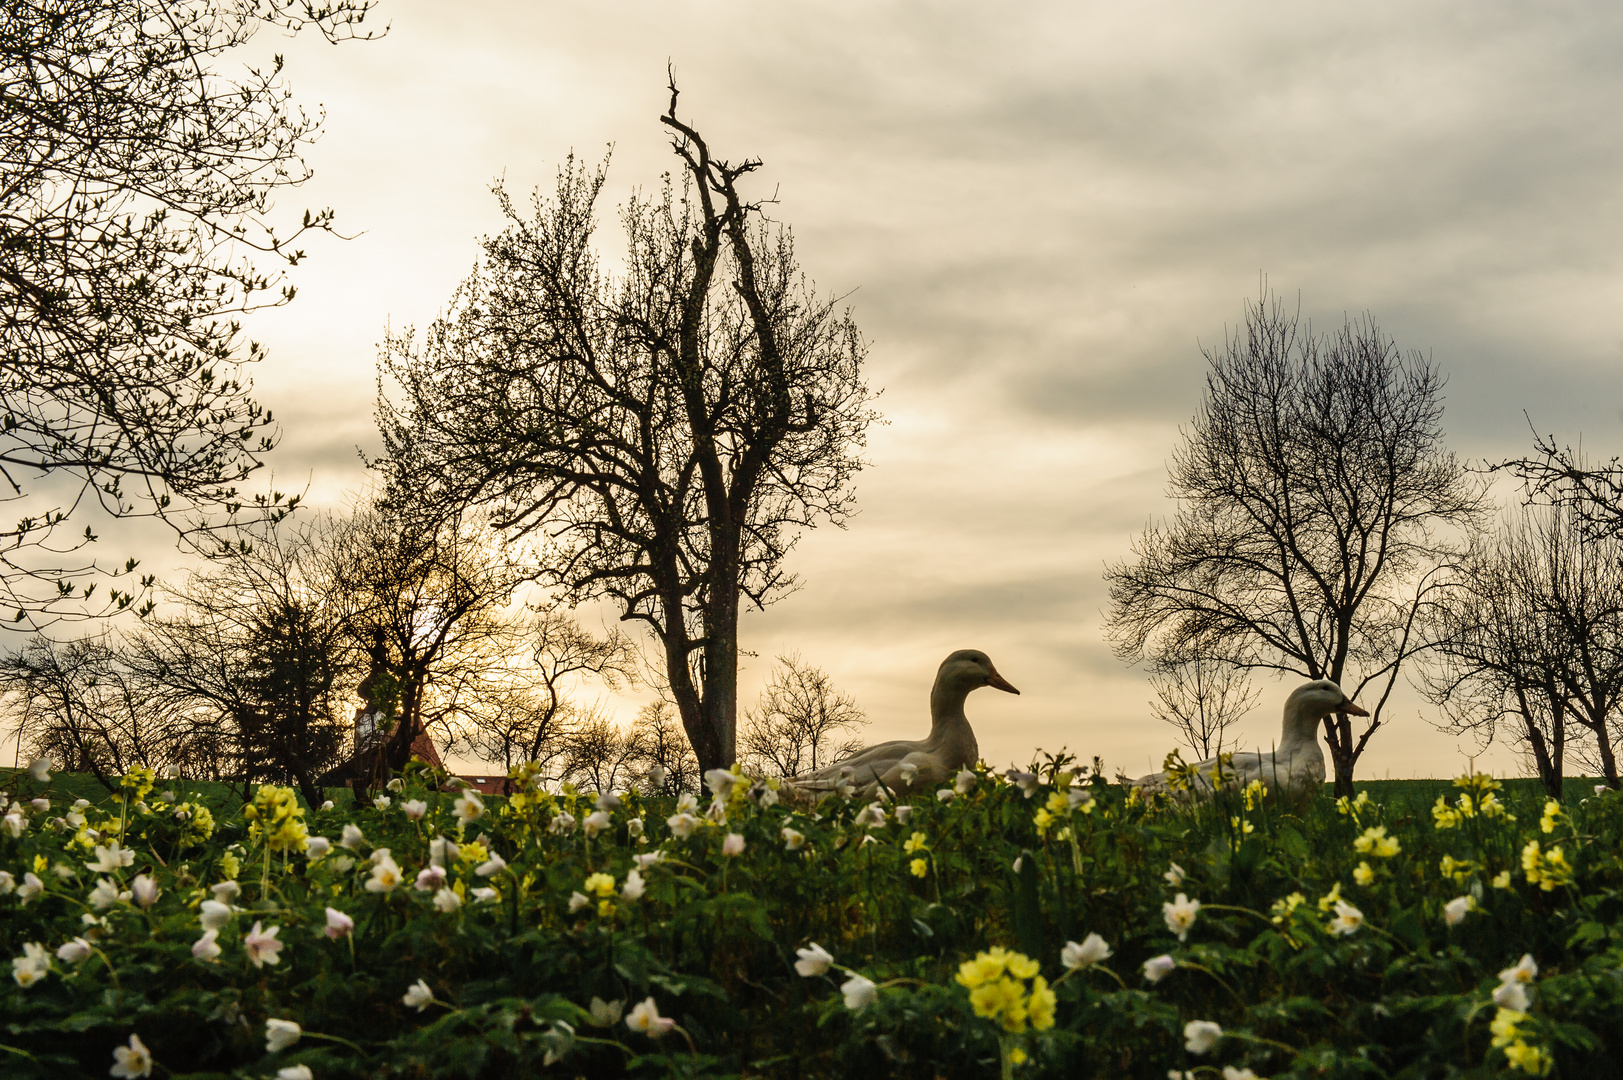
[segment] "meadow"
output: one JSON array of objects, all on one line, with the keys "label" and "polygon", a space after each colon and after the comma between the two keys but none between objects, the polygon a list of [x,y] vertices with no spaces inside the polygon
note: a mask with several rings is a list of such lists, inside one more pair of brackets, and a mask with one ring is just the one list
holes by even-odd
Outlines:
[{"label": "meadow", "polygon": [[415,764],[369,804],[336,793],[330,808],[306,808],[290,789],[262,786],[245,807],[221,787],[134,771],[115,800],[83,776],[0,775],[0,944],[13,967],[0,992],[0,1070],[6,1077],[496,1077],[532,1075],[726,1077],[1442,1077],[1623,1075],[1623,929],[1619,899],[1623,797],[1574,780],[1564,805],[1545,799],[1535,784],[1486,778],[1360,784],[1356,799],[1281,806],[1263,790],[1228,787],[1207,801],[1149,800],[1062,755],[1023,772],[966,771],[939,792],[905,802],[794,804],[770,784],[713,773],[703,794],[678,800],[546,791],[519,769],[520,794],[490,798],[440,789],[445,777]]}]

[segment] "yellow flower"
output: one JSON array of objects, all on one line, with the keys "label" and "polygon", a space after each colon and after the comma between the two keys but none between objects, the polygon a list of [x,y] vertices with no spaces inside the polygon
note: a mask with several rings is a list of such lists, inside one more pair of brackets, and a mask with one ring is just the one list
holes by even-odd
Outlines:
[{"label": "yellow flower", "polygon": [[1251,781],[1244,789],[1244,806],[1247,811],[1253,810],[1266,797],[1267,791],[1266,784],[1259,778]]},{"label": "yellow flower", "polygon": [[1331,891],[1319,899],[1318,903],[1318,907],[1321,912],[1326,912],[1330,911],[1337,901],[1341,899],[1339,881],[1332,886]]},{"label": "yellow flower", "polygon": [[1034,824],[1039,835],[1044,834],[1054,821],[1053,815],[1045,808],[1039,808],[1035,813],[1033,817]]},{"label": "yellow flower", "polygon": [[1551,891],[1560,886],[1570,884],[1573,879],[1573,868],[1566,859],[1561,846],[1555,846],[1543,855],[1540,886],[1543,891]]},{"label": "yellow flower", "polygon": [[1540,823],[1541,829],[1546,835],[1553,832],[1562,815],[1562,809],[1560,803],[1553,799],[1549,799],[1546,803],[1542,814]]},{"label": "yellow flower", "polygon": [[1020,953],[1010,953],[1007,960],[1007,969],[1011,975],[1023,979],[1028,979],[1037,976],[1040,970],[1040,966],[1038,962]]},{"label": "yellow flower", "polygon": [[914,876],[921,878],[926,877],[928,872],[928,861],[921,857],[912,859],[909,865],[910,873]]},{"label": "yellow flower", "polygon": [[1366,829],[1353,843],[1355,851],[1362,854],[1372,854],[1384,858],[1390,858],[1401,850],[1396,838],[1387,836],[1387,829],[1383,826],[1373,826]]},{"label": "yellow flower", "polygon": [[228,851],[221,857],[221,871],[223,880],[236,880],[240,871],[240,860],[233,852]]},{"label": "yellow flower", "polygon": [[1539,842],[1531,839],[1524,847],[1521,853],[1521,861],[1523,869],[1529,884],[1538,884],[1542,878],[1541,865],[1543,860],[1541,855]]},{"label": "yellow flower", "polygon": [[1354,871],[1353,876],[1356,884],[1365,887],[1369,886],[1374,880],[1374,872],[1367,861],[1361,861]]},{"label": "yellow flower", "polygon": [[1475,816],[1476,812],[1471,796],[1468,794],[1461,794],[1457,800],[1456,809],[1459,815],[1463,818],[1471,818]]},{"label": "yellow flower", "polygon": [[928,850],[926,840],[926,834],[919,831],[915,831],[908,840],[904,842],[904,852],[908,854],[913,854],[922,851]]},{"label": "yellow flower", "polygon": [[1070,808],[1069,799],[1063,791],[1054,791],[1048,797],[1044,806],[1053,814],[1058,815],[1068,813]]},{"label": "yellow flower", "polygon": [[476,865],[486,862],[490,857],[486,845],[477,841],[472,841],[459,847],[457,858],[457,863],[465,865]]},{"label": "yellow flower", "polygon": [[601,897],[607,897],[613,894],[615,890],[615,879],[609,874],[598,872],[587,877],[584,884],[584,891],[589,894],[594,893]]},{"label": "yellow flower", "polygon": [[1502,802],[1500,802],[1496,794],[1490,792],[1480,797],[1478,805],[1481,813],[1484,817],[1502,819],[1512,821],[1516,820],[1513,815],[1508,815]]},{"label": "yellow flower", "polygon": [[1001,976],[1005,968],[1005,950],[995,946],[992,950],[980,953],[973,959],[961,963],[956,981],[967,988],[974,989]]},{"label": "yellow flower", "polygon": [[598,912],[599,916],[606,919],[612,916],[616,910],[615,906],[611,900],[604,899],[599,901],[598,908]]},{"label": "yellow flower", "polygon": [[1274,902],[1271,909],[1273,923],[1281,924],[1305,901],[1305,897],[1299,892],[1294,892],[1279,900]]},{"label": "yellow flower", "polygon": [[1529,1075],[1538,1076],[1546,1075],[1551,1069],[1553,1063],[1550,1057],[1539,1048],[1518,1040],[1503,1048],[1506,1059],[1514,1067]]},{"label": "yellow flower", "polygon": [[1018,1065],[1023,1064],[1027,1059],[1027,1054],[1021,1047],[1014,1047],[1009,1052],[1009,1059],[1013,1064]]},{"label": "yellow flower", "polygon": [[1434,821],[1434,828],[1438,830],[1447,830],[1457,827],[1460,822],[1460,815],[1448,806],[1444,795],[1439,795],[1431,811]]},{"label": "yellow flower", "polygon": [[1529,1017],[1526,1012],[1500,1007],[1489,1026],[1493,1036],[1492,1046],[1497,1047],[1507,1046],[1519,1038],[1518,1025]]},{"label": "yellow flower", "polygon": [[1494,876],[1491,881],[1492,887],[1500,889],[1506,889],[1510,888],[1511,874],[1510,870],[1505,870]]},{"label": "yellow flower", "polygon": [[1238,816],[1233,816],[1231,819],[1231,827],[1240,832],[1242,835],[1249,834],[1255,831],[1252,823]]},{"label": "yellow flower", "polygon": [[1042,976],[1038,975],[1032,980],[1032,987],[1027,1007],[1032,1028],[1039,1031],[1046,1030],[1053,1027],[1056,1002],[1056,996]]}]

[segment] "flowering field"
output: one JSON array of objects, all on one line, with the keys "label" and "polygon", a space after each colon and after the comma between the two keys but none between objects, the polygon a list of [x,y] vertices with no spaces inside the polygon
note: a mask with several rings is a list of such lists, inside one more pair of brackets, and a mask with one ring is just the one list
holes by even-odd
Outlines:
[{"label": "flowering field", "polygon": [[1428,811],[1369,800],[1283,808],[1259,790],[1225,790],[1197,807],[1142,800],[1063,758],[1033,773],[964,772],[954,786],[906,805],[843,802],[792,808],[769,786],[714,773],[701,800],[526,791],[509,799],[442,792],[415,766],[372,806],[304,811],[290,790],[264,786],[240,813],[208,813],[185,783],[137,771],[124,779],[127,802],[96,807],[64,796],[43,768],[10,777],[0,829],[0,946],[13,959],[0,999],[0,1074],[9,1077],[851,1076],[1426,1077],[1623,1075],[1623,799],[1611,791],[1561,805],[1506,792],[1486,776],[1464,777]]}]

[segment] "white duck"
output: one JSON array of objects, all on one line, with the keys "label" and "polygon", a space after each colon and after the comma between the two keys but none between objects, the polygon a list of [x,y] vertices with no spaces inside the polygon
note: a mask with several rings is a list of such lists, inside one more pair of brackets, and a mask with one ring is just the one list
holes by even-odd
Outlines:
[{"label": "white duck", "polygon": [[932,727],[929,736],[921,741],[891,741],[869,747],[828,767],[789,780],[790,786],[812,797],[850,786],[852,797],[873,798],[882,785],[896,795],[935,788],[978,760],[978,744],[963,709],[966,696],[979,687],[990,686],[1016,695],[1020,692],[999,674],[987,655],[977,650],[958,650],[947,657],[939,667],[930,698]]},{"label": "white duck", "polygon": [[[1352,702],[1337,684],[1326,678],[1304,684],[1292,692],[1285,703],[1282,740],[1272,753],[1250,752],[1235,753],[1223,770],[1226,783],[1235,783],[1242,787],[1255,780],[1261,780],[1272,793],[1301,797],[1316,793],[1325,778],[1325,759],[1318,738],[1319,723],[1326,716],[1339,712],[1366,717],[1368,712]],[[1212,790],[1211,778],[1218,759],[1214,758],[1194,765],[1200,776],[1195,785],[1195,792],[1208,795]],[[1172,790],[1165,773],[1156,773],[1133,781],[1133,786],[1149,792],[1168,792]]]}]

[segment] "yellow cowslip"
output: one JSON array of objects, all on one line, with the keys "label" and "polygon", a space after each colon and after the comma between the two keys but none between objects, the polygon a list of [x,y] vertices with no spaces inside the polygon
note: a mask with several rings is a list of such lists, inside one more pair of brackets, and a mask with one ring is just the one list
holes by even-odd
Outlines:
[{"label": "yellow cowslip", "polygon": [[1374,880],[1374,872],[1367,861],[1361,861],[1353,872],[1354,882],[1362,887],[1368,887]]},{"label": "yellow cowslip", "polygon": [[1498,889],[1509,889],[1511,880],[1511,872],[1505,869],[1491,879],[1491,886]]},{"label": "yellow cowslip", "polygon": [[1033,817],[1033,822],[1039,836],[1044,835],[1054,822],[1054,816],[1045,808],[1038,808]]},{"label": "yellow cowslip", "polygon": [[927,850],[926,834],[916,830],[904,844],[904,853],[911,854]]},{"label": "yellow cowslip", "polygon": [[1483,817],[1513,822],[1517,819],[1513,815],[1508,814],[1503,804],[1492,791],[1479,797],[1478,808]]},{"label": "yellow cowslip", "polygon": [[1050,793],[1045,803],[1045,808],[1051,813],[1057,816],[1070,813],[1070,803],[1066,794],[1062,791],[1055,791]]},{"label": "yellow cowslip", "polygon": [[600,872],[596,872],[586,878],[583,890],[588,894],[596,893],[600,897],[607,897],[615,893],[615,879],[611,875]]},{"label": "yellow cowslip", "polygon": [[155,784],[155,771],[149,767],[143,766],[137,766],[130,769],[120,780],[120,788],[131,793],[129,797],[136,801],[143,799],[152,791]]},{"label": "yellow cowslip", "polygon": [[249,835],[251,840],[264,842],[270,851],[303,851],[307,849],[308,834],[303,821],[303,811],[292,788],[267,784],[258,789],[252,802],[242,810],[249,823]]},{"label": "yellow cowslip", "polygon": [[1541,831],[1546,834],[1551,834],[1564,815],[1560,803],[1553,799],[1549,799],[1546,803],[1542,813],[1540,823]]},{"label": "yellow cowslip", "polygon": [[[971,1005],[976,1015],[997,1021],[1006,1033],[1024,1032],[1028,1024],[1037,1031],[1053,1027],[1056,997],[1041,974],[1038,962],[1022,954],[995,947],[961,963],[956,981],[970,990]],[[1025,980],[1030,980],[1029,992]]]},{"label": "yellow cowslip", "polygon": [[476,840],[460,846],[458,851],[457,862],[461,865],[479,865],[489,859],[489,852],[486,845]]},{"label": "yellow cowslip", "polygon": [[1388,837],[1385,826],[1373,826],[1365,829],[1363,833],[1354,840],[1353,847],[1359,854],[1372,854],[1382,858],[1389,858],[1398,854],[1401,849],[1396,837]]},{"label": "yellow cowslip", "polygon": [[1447,830],[1455,828],[1460,824],[1461,818],[1460,814],[1447,805],[1445,796],[1439,795],[1431,810],[1434,821],[1434,828],[1438,830]]},{"label": "yellow cowslip", "polygon": [[1026,1030],[1027,1008],[1023,984],[1019,981],[1005,976],[977,987],[970,994],[971,1005],[976,1015],[1000,1021],[1005,1031],[1016,1033]]},{"label": "yellow cowslip", "polygon": [[909,865],[910,873],[914,876],[921,878],[927,877],[928,871],[928,862],[925,858],[919,857],[911,860]]},{"label": "yellow cowslip", "polygon": [[1571,884],[1574,876],[1573,866],[1566,859],[1561,846],[1555,846],[1543,854],[1540,870],[1541,874],[1540,886],[1543,891],[1551,891],[1558,887]]},{"label": "yellow cowslip", "polygon": [[1493,1047],[1502,1047],[1510,1045],[1521,1037],[1521,1033],[1518,1029],[1520,1024],[1528,1019],[1528,1014],[1522,1011],[1499,1007],[1490,1025]]},{"label": "yellow cowslip", "polygon": [[1542,868],[1543,858],[1538,840],[1530,840],[1524,847],[1521,853],[1521,862],[1524,873],[1529,884],[1539,884],[1542,879]]},{"label": "yellow cowslip", "polygon": [[1317,903],[1318,907],[1321,912],[1327,912],[1331,910],[1337,901],[1341,899],[1340,888],[1340,883],[1338,882],[1333,884],[1331,891],[1319,899]]},{"label": "yellow cowslip", "polygon": [[1345,795],[1336,800],[1336,811],[1344,816],[1351,816],[1356,820],[1360,811],[1369,806],[1371,801],[1366,791],[1359,791],[1355,799],[1349,800]]},{"label": "yellow cowslip", "polygon": [[1027,1009],[1031,1025],[1034,1030],[1046,1030],[1054,1026],[1054,1017],[1057,1000],[1055,994],[1049,987],[1046,979],[1039,975],[1032,980],[1032,989],[1028,1000]]},{"label": "yellow cowslip", "polygon": [[1231,827],[1243,835],[1251,833],[1255,831],[1254,825],[1249,821],[1239,816],[1231,816]]},{"label": "yellow cowslip", "polygon": [[1273,924],[1282,924],[1305,900],[1304,895],[1299,892],[1294,892],[1274,902],[1271,909]]},{"label": "yellow cowslip", "polygon": [[1453,782],[1455,787],[1469,792],[1474,790],[1479,797],[1487,793],[1501,789],[1501,783],[1485,773],[1463,774]]},{"label": "yellow cowslip", "polygon": [[1247,784],[1243,792],[1245,810],[1250,811],[1255,809],[1267,795],[1267,786],[1259,777]]},{"label": "yellow cowslip", "polygon": [[1506,1058],[1513,1067],[1529,1075],[1544,1076],[1550,1072],[1553,1064],[1552,1058],[1539,1047],[1517,1040],[1502,1048]]},{"label": "yellow cowslip", "polygon": [[1439,864],[1439,871],[1442,876],[1453,879],[1457,883],[1463,883],[1469,875],[1475,868],[1475,864],[1468,860],[1458,860],[1449,855],[1444,855]]},{"label": "yellow cowslip", "polygon": [[228,850],[221,857],[220,864],[222,880],[235,880],[240,872],[240,860],[234,852]]}]

